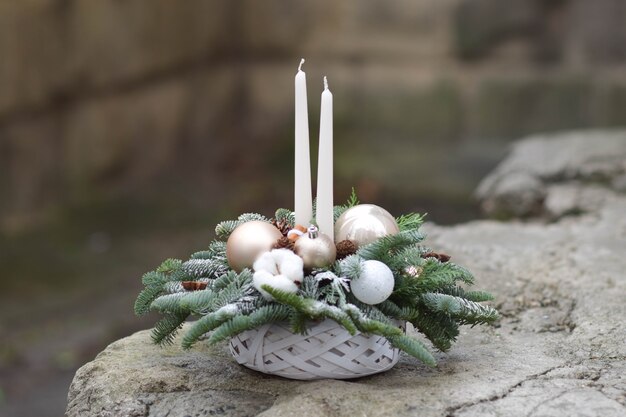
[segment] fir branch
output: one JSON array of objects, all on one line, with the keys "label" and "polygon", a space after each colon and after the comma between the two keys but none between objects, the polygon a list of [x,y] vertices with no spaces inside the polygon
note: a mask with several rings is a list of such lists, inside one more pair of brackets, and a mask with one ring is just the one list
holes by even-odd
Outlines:
[{"label": "fir branch", "polygon": [[286,292],[272,287],[268,285],[262,285],[261,288],[270,294],[277,302],[291,306],[295,310],[307,315],[309,318],[314,319],[328,318],[333,320],[344,327],[350,334],[354,335],[357,329],[350,317],[343,311],[340,308],[326,304],[317,300],[303,297],[297,294]]},{"label": "fir branch", "polygon": [[240,313],[238,306],[235,304],[228,304],[215,311],[204,316],[192,324],[191,328],[187,332],[183,338],[182,342],[182,346],[184,349],[188,349],[203,335],[219,326],[233,317]]},{"label": "fir branch", "polygon": [[203,251],[196,252],[190,256],[191,259],[217,259],[226,260],[226,242],[216,240],[211,242],[208,249]]},{"label": "fir branch", "polygon": [[424,239],[424,235],[417,230],[406,230],[393,235],[389,235],[382,237],[371,243],[360,248],[357,252],[358,255],[367,260],[378,260],[386,264],[390,263],[395,255],[407,247],[415,245]]},{"label": "fir branch", "polygon": [[396,221],[399,227],[400,231],[405,231],[410,230],[417,229],[423,224],[425,215],[420,214],[416,213],[409,213],[411,214],[402,215],[396,218]]},{"label": "fir branch", "polygon": [[135,302],[134,307],[134,311],[137,316],[141,316],[147,314],[150,310],[150,306],[152,302],[162,294],[164,288],[164,283],[161,285],[152,285],[148,286],[141,291],[138,296]]},{"label": "fir branch", "polygon": [[[185,288],[183,287],[181,282],[177,281],[167,281],[163,286],[162,294],[169,294],[182,293],[186,292]],[[202,280],[198,280],[201,281],[202,283]]]},{"label": "fir branch", "polygon": [[209,250],[201,250],[203,251],[198,251],[193,253],[190,257],[190,259],[194,260],[195,259],[211,259],[213,255],[212,254]]},{"label": "fir branch", "polygon": [[231,233],[240,225],[247,222],[252,221],[261,221],[270,222],[265,216],[255,213],[244,213],[239,216],[236,220],[229,220],[220,222],[215,228],[215,232],[217,239],[227,240]]},{"label": "fir branch", "polygon": [[390,299],[400,305],[413,305],[419,295],[428,292],[441,292],[442,289],[453,287],[459,281],[469,284],[473,284],[473,276],[465,269],[451,262],[443,263],[434,258],[429,258],[416,263],[422,270],[418,277],[414,277],[402,275],[396,276],[396,285],[393,293]]},{"label": "fir branch", "polygon": [[192,259],[187,261],[182,264],[181,268],[184,272],[187,275],[193,279],[204,278],[213,278],[221,275],[227,272],[229,268],[226,262],[222,259],[210,258],[212,259]]},{"label": "fir branch", "polygon": [[171,281],[169,276],[162,272],[153,271],[145,274],[142,278],[145,287],[139,294],[134,305],[134,311],[136,315],[140,316],[149,312],[151,303],[158,297],[165,292],[165,284]]},{"label": "fir branch", "polygon": [[151,333],[151,337],[154,343],[161,345],[171,344],[173,341],[178,331],[182,326],[188,315],[185,313],[169,313],[156,323]]},{"label": "fir branch", "polygon": [[391,317],[398,320],[412,322],[419,314],[419,309],[410,306],[400,307],[391,301],[388,299],[375,306],[386,316]]},{"label": "fir branch", "polygon": [[193,313],[200,314],[211,308],[211,307],[215,300],[220,295],[208,289],[198,291],[184,292],[163,295],[156,299],[151,305],[150,309],[164,313],[184,313],[189,314]]},{"label": "fir branch", "polygon": [[295,225],[295,214],[290,210],[284,208],[280,208],[276,210],[275,215],[275,219],[279,222],[286,222],[290,227],[294,227]]},{"label": "fir branch", "polygon": [[243,213],[238,217],[237,221],[241,224],[246,222],[255,221],[260,221],[269,222],[269,220],[264,216],[260,214],[256,213]]},{"label": "fir branch", "polygon": [[238,300],[244,300],[248,297],[255,291],[252,285],[250,276],[252,275],[248,269],[239,274],[235,280],[231,282],[219,291],[214,291],[215,296],[207,304],[205,308],[198,312],[201,314],[205,313],[209,311],[213,311],[226,305],[234,302]]},{"label": "fir branch", "polygon": [[[150,308],[151,311],[157,311],[163,313],[188,313],[189,311],[185,307],[181,306],[181,300],[191,295],[197,293],[195,292],[192,293],[184,292],[175,293],[162,295],[157,298],[151,303]],[[204,290],[202,291],[196,291],[199,293],[206,293],[211,294],[212,292],[208,290]]]},{"label": "fir branch", "polygon": [[[490,301],[494,300],[494,296],[490,293],[484,291],[480,291],[474,290],[472,291],[465,291],[465,294],[461,297],[470,301],[477,302],[481,302]],[[454,294],[449,294],[452,295]]]},{"label": "fir branch", "polygon": [[346,277],[350,279],[357,279],[362,275],[363,269],[363,260],[358,254],[354,254],[347,257],[342,260],[338,261],[335,265],[336,275]]},{"label": "fir branch", "polygon": [[375,334],[385,337],[393,346],[415,357],[424,363],[429,366],[436,366],[436,361],[425,345],[418,340],[405,335],[403,331],[394,325],[386,323],[376,320],[367,318],[359,308],[352,304],[347,304],[344,308],[356,324],[359,330],[364,333]]},{"label": "fir branch", "polygon": [[220,287],[190,292],[182,292],[171,294],[162,295],[151,303],[150,309],[165,313],[191,313],[203,315],[216,310],[224,306],[244,299],[252,293],[253,289],[251,285],[251,274],[249,270],[245,270],[239,274],[232,272],[221,277]]},{"label": "fir branch", "polygon": [[489,306],[485,306],[473,301],[462,298],[440,293],[427,293],[420,296],[423,302],[431,310],[444,313],[456,319],[461,324],[471,324],[473,325],[493,322],[499,318],[498,312],[493,308]]},{"label": "fir branch", "polygon": [[416,358],[428,366],[433,367],[437,366],[436,360],[426,346],[421,341],[403,334],[401,335],[393,335],[386,337],[393,346],[403,351]]},{"label": "fir branch", "polygon": [[179,269],[182,263],[182,261],[177,259],[169,258],[164,261],[156,270],[156,272],[168,275],[175,271]]},{"label": "fir branch", "polygon": [[221,222],[216,226],[215,231],[216,237],[219,239],[227,240],[230,235],[240,223],[236,220],[227,220]]},{"label": "fir branch", "polygon": [[396,252],[389,261],[388,266],[392,269],[401,272],[409,266],[413,266],[418,267],[422,265],[426,262],[426,259],[422,258],[422,255],[430,251],[430,248],[420,245],[410,245]]},{"label": "fir branch", "polygon": [[289,320],[291,331],[296,334],[306,335],[308,330],[306,325],[310,318],[305,313],[296,310],[292,314]]},{"label": "fir branch", "polygon": [[471,301],[478,302],[491,301],[495,298],[493,295],[487,292],[481,291],[469,291],[457,286],[452,285],[440,288],[439,292],[453,296],[460,297]]},{"label": "fir branch", "polygon": [[352,187],[350,196],[349,197],[346,204],[344,205],[348,208],[350,208],[360,204],[360,202],[357,196],[357,194],[354,187]]},{"label": "fir branch", "polygon": [[214,344],[234,336],[242,332],[256,328],[269,323],[284,321],[288,320],[292,311],[288,306],[276,304],[271,304],[260,308],[248,315],[236,315],[216,328],[209,340],[209,344]]},{"label": "fir branch", "polygon": [[447,351],[456,339],[459,333],[458,324],[454,319],[443,313],[439,313],[422,310],[421,314],[419,315],[411,322],[416,329],[427,337],[435,347],[442,351]]},{"label": "fir branch", "polygon": [[[211,288],[215,291],[219,291],[225,288],[232,283],[237,281],[241,279],[239,274],[231,270],[214,280]],[[251,274],[250,270],[246,269],[240,274],[246,273],[247,274]]]},{"label": "fir branch", "polygon": [[304,298],[319,299],[320,295],[318,285],[319,283],[316,277],[309,275],[304,277],[302,284],[299,291]]},{"label": "fir branch", "polygon": [[333,220],[334,224],[339,218],[347,209],[347,207],[340,205],[338,205],[333,207]]},{"label": "fir branch", "polygon": [[473,284],[474,280],[473,275],[466,269],[452,262],[447,262],[443,263],[434,258],[427,258],[422,266],[423,270],[418,280],[421,288],[427,291],[434,291],[434,289],[444,286],[454,285],[456,282],[460,281],[469,285]]}]

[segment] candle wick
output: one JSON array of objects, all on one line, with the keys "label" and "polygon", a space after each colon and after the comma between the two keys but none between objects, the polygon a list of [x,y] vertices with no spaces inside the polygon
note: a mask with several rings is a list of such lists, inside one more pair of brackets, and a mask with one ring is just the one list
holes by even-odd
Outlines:
[{"label": "candle wick", "polygon": [[325,75],[323,79],[324,85],[324,89],[327,90],[328,88],[328,83],[327,78]]},{"label": "candle wick", "polygon": [[298,71],[301,71],[302,70],[302,66],[305,62],[305,60],[306,59],[302,58],[298,68]]}]

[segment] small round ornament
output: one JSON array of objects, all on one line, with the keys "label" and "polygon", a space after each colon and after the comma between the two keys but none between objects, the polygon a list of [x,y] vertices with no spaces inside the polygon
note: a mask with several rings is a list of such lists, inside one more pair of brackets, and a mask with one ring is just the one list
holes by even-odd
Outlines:
[{"label": "small round ornament", "polygon": [[321,268],[329,266],[336,260],[336,245],[329,236],[319,233],[317,226],[311,225],[306,234],[298,238],[295,243],[294,248],[295,253],[302,258],[306,269]]},{"label": "small round ornament", "polygon": [[360,301],[366,304],[373,305],[378,304],[384,301],[390,296],[393,291],[395,282],[392,271],[382,262],[374,260],[368,260],[363,262],[362,267],[362,272],[358,278],[351,281],[350,285],[352,293]]},{"label": "small round ornament", "polygon": [[255,220],[244,223],[238,226],[231,234],[227,241],[226,252],[228,262],[231,268],[237,272],[241,272],[243,269],[252,267],[253,263],[260,254],[269,251],[279,238],[283,235],[276,227],[269,223]]},{"label": "small round ornament", "polygon": [[371,204],[360,204],[346,210],[338,219],[335,224],[335,241],[351,240],[359,247],[373,242],[382,236],[397,234],[400,230],[394,217],[386,210],[378,206]]}]

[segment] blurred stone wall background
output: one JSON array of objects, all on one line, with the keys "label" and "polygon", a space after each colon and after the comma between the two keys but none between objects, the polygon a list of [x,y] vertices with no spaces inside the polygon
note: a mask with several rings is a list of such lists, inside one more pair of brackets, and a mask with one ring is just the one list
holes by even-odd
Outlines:
[{"label": "blurred stone wall background", "polygon": [[419,196],[450,202],[467,198],[469,191],[502,154],[509,140],[531,132],[594,126],[623,125],[626,121],[626,6],[620,0],[517,0],[327,1],[305,2],[282,1],[130,0],[23,0],[1,2],[0,11],[0,218],[4,231],[18,230],[72,205],[120,199],[158,199],[169,192],[200,208],[219,199],[221,204],[250,207],[254,204],[291,205],[293,78],[300,56],[307,58],[312,137],[315,146],[322,75],[328,75],[335,98],[338,196],[347,192],[353,183],[367,199],[384,198],[405,209]]},{"label": "blurred stone wall background", "polygon": [[431,220],[447,224],[477,217],[471,195],[478,182],[500,160],[512,140],[531,133],[590,127],[625,126],[626,116],[626,4],[619,0],[344,0],[340,1],[246,0],[0,0],[0,337],[0,416],[58,416],[64,411],[67,388],[76,369],[114,340],[154,323],[155,317],[140,320],[132,315],[132,304],[141,284],[139,277],[168,257],[184,258],[208,243],[215,222],[249,210],[271,215],[275,207],[292,207],[293,137],[293,79],[301,56],[307,58],[312,154],[316,155],[322,75],[328,75],[335,106],[335,198],[342,201],[355,185],[362,201],[377,203],[393,212],[427,211]]}]

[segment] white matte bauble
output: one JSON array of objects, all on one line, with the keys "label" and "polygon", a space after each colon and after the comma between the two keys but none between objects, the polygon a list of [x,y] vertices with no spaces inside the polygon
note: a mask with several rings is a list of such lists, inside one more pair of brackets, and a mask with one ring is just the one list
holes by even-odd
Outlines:
[{"label": "white matte bauble", "polygon": [[335,224],[335,242],[339,242],[345,240],[351,240],[359,247],[373,242],[382,236],[397,234],[400,230],[394,217],[386,210],[378,206],[371,204],[360,204],[346,210],[338,219]]},{"label": "white matte bauble", "polygon": [[356,279],[351,280],[350,284],[351,290],[355,297],[360,301],[366,304],[373,305],[378,304],[386,300],[393,292],[395,282],[393,274],[389,267],[380,261],[372,260],[363,261],[361,275]]},{"label": "white matte bauble", "polygon": [[336,259],[336,246],[332,239],[327,235],[319,233],[317,227],[311,226],[306,233],[297,239],[294,246],[294,252],[303,259],[305,269],[322,268],[330,266]]},{"label": "white matte bauble", "polygon": [[238,226],[231,234],[227,241],[226,252],[228,262],[231,268],[237,272],[241,272],[244,268],[251,268],[254,262],[259,255],[270,250],[282,234],[276,227],[269,223],[262,221],[249,221]]}]

